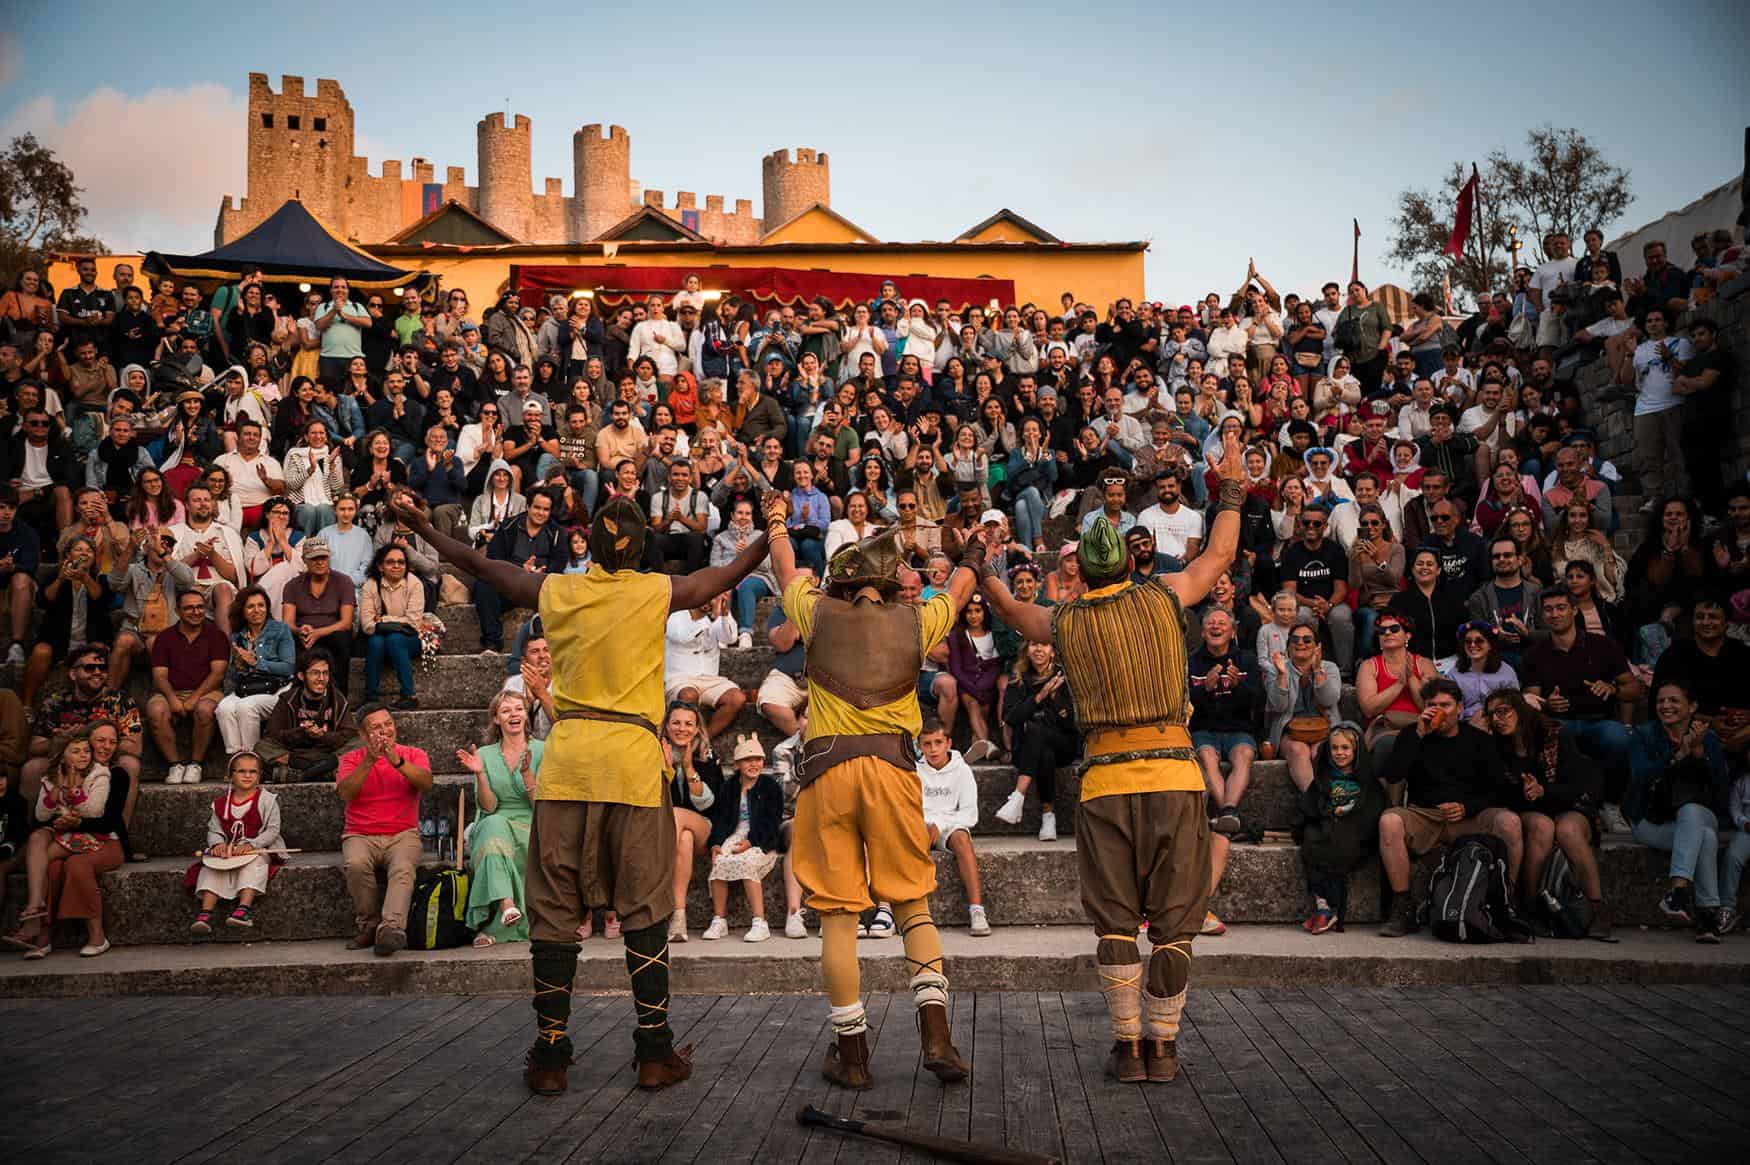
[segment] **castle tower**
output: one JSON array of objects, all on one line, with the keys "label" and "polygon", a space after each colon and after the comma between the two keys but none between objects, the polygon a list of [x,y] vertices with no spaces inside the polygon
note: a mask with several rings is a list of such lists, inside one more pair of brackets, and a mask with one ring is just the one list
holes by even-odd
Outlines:
[{"label": "castle tower", "polygon": [[627,130],[617,125],[610,126],[605,137],[600,124],[589,124],[576,131],[573,140],[574,168],[574,193],[572,221],[568,226],[572,241],[589,242],[628,215],[631,209],[630,145]]},{"label": "castle tower", "polygon": [[788,149],[778,150],[762,158],[763,227],[768,231],[782,224],[816,203],[830,205],[830,187],[828,155],[808,148],[797,148],[793,163]]},{"label": "castle tower", "polygon": [[478,171],[478,212],[481,217],[519,240],[529,238],[533,205],[532,189],[531,124],[528,117],[517,114],[512,125],[506,126],[504,113],[493,112],[477,123]]},{"label": "castle tower", "polygon": [[354,114],[337,81],[319,78],[314,96],[307,95],[303,76],[283,75],[279,94],[274,92],[265,73],[250,73],[248,86],[247,189],[243,207],[222,212],[215,239],[220,246],[258,224],[288,199],[298,197],[311,212],[344,235],[347,224],[347,177],[354,144]]}]

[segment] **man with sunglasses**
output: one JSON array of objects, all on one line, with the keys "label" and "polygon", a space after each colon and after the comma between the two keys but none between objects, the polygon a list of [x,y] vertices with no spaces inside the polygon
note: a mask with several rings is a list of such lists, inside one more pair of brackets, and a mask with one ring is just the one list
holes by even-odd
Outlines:
[{"label": "man with sunglasses", "polygon": [[[44,774],[49,770],[53,739],[58,733],[102,718],[115,722],[121,740],[116,760],[137,785],[143,742],[141,713],[131,694],[108,687],[108,657],[102,645],[88,644],[69,653],[68,684],[43,698],[34,712],[28,750],[30,756],[21,769],[20,792],[32,804]],[[129,803],[135,794],[130,790]]]},{"label": "man with sunglasses", "polygon": [[1340,548],[1325,538],[1330,516],[1325,509],[1313,507],[1302,512],[1297,523],[1299,541],[1284,547],[1280,562],[1282,588],[1295,596],[1299,609],[1297,620],[1301,625],[1328,628],[1338,667],[1344,674],[1352,674],[1354,661],[1354,617],[1346,602],[1348,587],[1348,562]]},{"label": "man with sunglasses", "polygon": [[40,408],[24,409],[20,431],[0,444],[0,482],[15,491],[18,518],[36,532],[42,545],[52,547],[59,532],[72,522],[72,486],[81,476],[81,468],[74,447],[62,436],[48,413]]},{"label": "man with sunglasses", "polygon": [[1489,580],[1473,591],[1467,602],[1467,612],[1471,619],[1487,622],[1496,629],[1503,660],[1517,672],[1524,650],[1548,638],[1548,632],[1543,629],[1535,599],[1538,580],[1528,578],[1525,572],[1525,561],[1516,540],[1504,535],[1491,540],[1488,548]]},{"label": "man with sunglasses", "polygon": [[1433,530],[1422,540],[1421,547],[1434,550],[1439,555],[1443,575],[1447,583],[1459,595],[1470,596],[1488,576],[1488,553],[1481,538],[1460,524],[1458,507],[1452,498],[1444,498],[1430,506],[1429,515]]}]

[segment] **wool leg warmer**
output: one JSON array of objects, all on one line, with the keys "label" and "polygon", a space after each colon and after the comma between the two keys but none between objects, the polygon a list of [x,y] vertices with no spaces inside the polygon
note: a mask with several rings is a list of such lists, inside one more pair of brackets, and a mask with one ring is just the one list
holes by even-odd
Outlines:
[{"label": "wool leg warmer", "polygon": [[895,904],[895,920],[903,941],[906,960],[913,972],[910,982],[916,1006],[936,1005],[946,1007],[948,984],[944,969],[940,936],[929,910],[927,900],[920,899]]},{"label": "wool leg warmer", "polygon": [[1142,964],[1134,936],[1103,935],[1098,945],[1096,957],[1102,992],[1108,1008],[1114,1040],[1137,1042],[1141,1037]]}]

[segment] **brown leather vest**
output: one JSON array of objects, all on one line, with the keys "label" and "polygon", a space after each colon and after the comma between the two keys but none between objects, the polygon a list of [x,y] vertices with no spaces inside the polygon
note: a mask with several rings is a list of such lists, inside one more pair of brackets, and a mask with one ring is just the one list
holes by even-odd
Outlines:
[{"label": "brown leather vest", "polygon": [[866,710],[888,704],[914,690],[923,665],[918,611],[900,602],[878,602],[868,599],[849,601],[823,595],[816,608],[812,638],[807,646],[806,661],[808,679],[857,709]]}]

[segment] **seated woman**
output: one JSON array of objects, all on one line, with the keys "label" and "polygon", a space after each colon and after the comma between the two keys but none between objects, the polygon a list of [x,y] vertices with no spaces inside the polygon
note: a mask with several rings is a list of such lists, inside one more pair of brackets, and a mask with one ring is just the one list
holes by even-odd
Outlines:
[{"label": "seated woman", "polygon": [[1637,843],[1671,853],[1669,890],[1660,903],[1661,911],[1678,924],[1695,926],[1697,942],[1720,942],[1718,870],[1719,836],[1715,806],[1723,802],[1729,774],[1717,736],[1696,717],[1696,706],[1687,680],[1665,679],[1654,694],[1654,720],[1638,725],[1630,736],[1630,782],[1622,805]]},{"label": "seated woman", "polygon": [[1399,731],[1415,723],[1422,711],[1421,687],[1438,673],[1433,661],[1412,651],[1409,646],[1414,625],[1405,615],[1389,610],[1382,614],[1376,625],[1381,654],[1360,661],[1356,671],[1356,695],[1363,719],[1367,726],[1365,742],[1375,765],[1382,766]]},{"label": "seated woman", "polygon": [[747,896],[752,917],[744,942],[763,942],[771,936],[764,914],[763,880],[778,863],[784,797],[778,782],[764,771],[765,753],[756,736],[740,736],[732,757],[738,781],[721,789],[711,812],[710,852],[712,861],[709,884],[714,917],[701,937],[708,941],[724,938],[728,931],[726,916],[729,882],[740,881]]},{"label": "seated woman", "polygon": [[845,497],[843,517],[832,522],[827,528],[824,552],[829,561],[840,548],[862,540],[875,532],[877,524],[871,521],[869,500],[867,495],[860,491],[854,491]]},{"label": "seated woman", "polygon": [[33,817],[38,826],[26,841],[25,862],[28,880],[28,901],[19,916],[20,928],[4,939],[11,946],[24,950],[26,958],[43,958],[51,952],[50,931],[57,920],[78,919],[86,923],[87,943],[79,952],[84,957],[98,957],[111,949],[103,927],[99,875],[122,865],[125,856],[118,838],[127,776],[118,770],[113,779],[111,770],[95,762],[88,726],[62,733],[52,744],[50,767],[38,790]]},{"label": "seated woman", "polygon": [[1331,726],[1337,722],[1337,709],[1341,694],[1341,678],[1337,665],[1324,660],[1315,628],[1296,625],[1287,636],[1288,653],[1275,652],[1267,664],[1260,660],[1266,696],[1267,737],[1278,755],[1287,761],[1290,778],[1298,791],[1308,789],[1313,777],[1313,750],[1327,738]]},{"label": "seated woman", "polygon": [[100,569],[94,541],[82,535],[70,540],[63,549],[61,564],[49,582],[43,585],[36,598],[43,613],[37,623],[37,640],[28,654],[20,696],[26,707],[34,707],[37,694],[54,664],[64,661],[72,648],[89,644],[102,645],[106,650],[115,636],[109,615],[112,595],[108,575]]},{"label": "seated woman", "polygon": [[467,833],[467,851],[471,869],[466,922],[476,932],[475,947],[528,940],[529,930],[524,916],[525,876],[534,794],[544,746],[527,735],[529,706],[526,694],[502,690],[488,705],[490,745],[457,751],[457,760],[474,776],[477,811]]},{"label": "seated woman", "polygon": [[1440,669],[1439,673],[1456,682],[1463,694],[1462,715],[1475,727],[1487,732],[1488,723],[1485,717],[1485,702],[1490,693],[1503,688],[1517,689],[1520,685],[1516,671],[1501,657],[1499,633],[1493,624],[1478,619],[1460,626],[1457,633],[1457,657]]},{"label": "seated woman", "polygon": [[305,536],[304,532],[293,525],[293,508],[290,501],[282,497],[273,497],[264,502],[261,509],[261,527],[244,540],[245,562],[248,579],[265,591],[273,607],[277,610],[286,583],[300,574],[304,569],[301,555],[297,548]]},{"label": "seated woman", "polygon": [[815,570],[817,575],[824,572],[825,558],[825,534],[831,522],[831,509],[827,495],[816,486],[813,467],[810,462],[798,460],[791,467],[793,486],[789,492],[790,506],[788,525],[794,539],[798,564]]},{"label": "seated woman", "polygon": [[1404,582],[1405,558],[1403,545],[1395,539],[1384,509],[1375,503],[1358,506],[1360,513],[1356,520],[1357,535],[1349,549],[1348,586],[1357,596],[1355,619],[1357,658],[1362,659],[1373,654],[1377,638],[1374,628],[1378,618],[1401,588]]},{"label": "seated woman", "polygon": [[670,795],[677,840],[673,880],[675,909],[669,925],[669,942],[687,942],[686,901],[696,855],[708,851],[712,825],[708,816],[723,782],[722,768],[712,753],[709,739],[703,732],[700,712],[695,705],[678,701],[669,706],[662,730],[665,765],[673,771]]},{"label": "seated woman", "polygon": [[1421,656],[1437,660],[1442,650],[1451,646],[1457,627],[1467,621],[1466,595],[1463,588],[1446,582],[1438,552],[1433,547],[1421,546],[1410,556],[1408,585],[1391,598],[1386,610],[1405,616],[1410,636],[1409,649]]},{"label": "seated woman", "polygon": [[1524,901],[1533,901],[1549,857],[1558,844],[1568,860],[1576,882],[1592,907],[1587,938],[1611,942],[1611,923],[1603,900],[1596,846],[1602,837],[1596,818],[1602,795],[1601,775],[1592,761],[1580,752],[1571,735],[1563,735],[1559,723],[1535,710],[1515,686],[1491,691],[1484,702],[1488,728],[1497,736],[1507,787],[1497,801],[1520,813],[1524,849],[1520,864],[1519,890]]},{"label": "seated woman", "polygon": [[1571,499],[1559,515],[1551,537],[1552,562],[1555,569],[1564,571],[1568,564],[1575,561],[1586,562],[1594,568],[1601,600],[1607,604],[1616,604],[1622,597],[1626,564],[1612,546],[1607,534],[1593,525],[1592,505],[1582,498]]},{"label": "seated woman", "polygon": [[260,586],[251,586],[242,592],[232,606],[231,652],[224,680],[225,694],[214,711],[227,755],[254,749],[260,738],[263,725],[277,704],[280,691],[291,682],[296,653],[290,627],[270,615],[269,598]]},{"label": "seated woman", "polygon": [[516,489],[511,468],[504,460],[493,460],[487,472],[485,489],[471,503],[468,526],[468,537],[475,546],[484,547],[501,524],[525,510],[527,506],[525,497]]},{"label": "seated woman", "polygon": [[379,697],[382,669],[386,658],[393,664],[401,694],[393,706],[401,711],[419,708],[415,690],[413,662],[420,654],[419,626],[425,611],[425,586],[409,572],[409,556],[405,547],[391,543],[377,549],[359,596],[360,624],[366,640],[365,702],[375,702]]},{"label": "seated woman", "polygon": [[1010,734],[1016,772],[1016,785],[994,816],[1009,825],[1020,823],[1026,792],[1036,785],[1041,809],[1040,841],[1056,841],[1055,774],[1058,767],[1072,762],[1079,756],[1081,741],[1075,724],[1073,700],[1050,644],[1028,643],[1017,659],[1002,701],[1003,722]]},{"label": "seated woman", "polygon": [[1376,860],[1378,820],[1386,807],[1385,791],[1373,773],[1371,757],[1362,746],[1362,730],[1353,721],[1342,721],[1331,728],[1328,738],[1316,753],[1312,782],[1300,793],[1295,831],[1314,908],[1301,927],[1313,935],[1344,929],[1347,907],[1347,875]]},{"label": "seated woman", "polygon": [[1690,605],[1697,591],[1705,585],[1713,564],[1701,537],[1701,514],[1694,502],[1681,497],[1661,500],[1654,511],[1660,522],[1657,530],[1650,529],[1624,568],[1621,603],[1628,630],[1634,634],[1636,662],[1650,666],[1673,640],[1679,615]]},{"label": "seated woman", "polygon": [[212,934],[212,916],[219,901],[235,900],[238,904],[225,920],[225,925],[243,930],[253,926],[253,904],[259,896],[266,893],[271,877],[286,859],[270,852],[282,848],[280,808],[275,794],[260,787],[262,768],[260,759],[253,751],[239,751],[231,755],[227,768],[229,789],[214,801],[207,825],[206,843],[200,859],[191,865],[185,880],[199,897],[200,907],[189,929],[197,939]]},{"label": "seated woman", "polygon": [[999,754],[1000,748],[992,739],[991,723],[998,695],[998,681],[1003,669],[1003,662],[998,651],[989,608],[981,594],[975,593],[962,610],[957,623],[948,640],[948,672],[957,683],[961,710],[967,715],[973,741],[964,755],[967,763],[976,764]]}]

